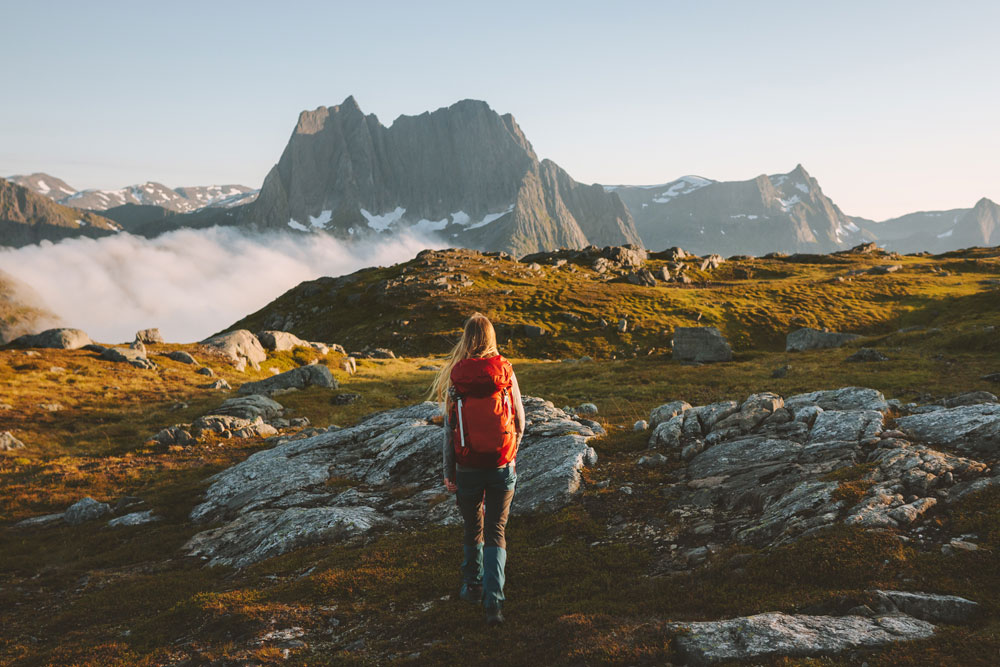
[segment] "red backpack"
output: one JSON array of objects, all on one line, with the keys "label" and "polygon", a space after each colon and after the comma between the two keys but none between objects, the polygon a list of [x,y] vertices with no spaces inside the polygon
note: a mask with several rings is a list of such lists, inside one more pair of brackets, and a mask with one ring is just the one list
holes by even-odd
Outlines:
[{"label": "red backpack", "polygon": [[489,358],[468,358],[456,363],[451,372],[451,409],[449,417],[457,463],[468,467],[485,468],[501,467],[515,459],[517,446],[513,401],[511,392],[513,372],[511,364],[499,354]]}]

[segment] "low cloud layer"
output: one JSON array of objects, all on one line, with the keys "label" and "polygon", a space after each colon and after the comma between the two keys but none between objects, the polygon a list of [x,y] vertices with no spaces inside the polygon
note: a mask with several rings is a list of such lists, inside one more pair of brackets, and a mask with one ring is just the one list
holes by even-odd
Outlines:
[{"label": "low cloud layer", "polygon": [[406,236],[381,242],[346,245],[324,234],[302,237],[283,235],[250,235],[233,228],[218,227],[205,230],[181,230],[150,239],[123,234],[97,239],[78,238],[51,244],[0,251],[0,268],[33,288],[51,311],[61,317],[67,326],[83,329],[95,340],[110,343],[131,340],[138,329],[158,326],[168,342],[191,342],[200,340],[258,309],[303,280],[346,274],[367,266],[388,265],[410,259],[423,248],[432,247],[428,241]]}]

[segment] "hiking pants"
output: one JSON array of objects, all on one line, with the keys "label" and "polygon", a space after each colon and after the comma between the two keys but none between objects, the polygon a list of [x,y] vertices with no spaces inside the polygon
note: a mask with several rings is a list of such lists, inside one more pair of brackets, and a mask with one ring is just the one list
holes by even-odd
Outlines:
[{"label": "hiking pants", "polygon": [[463,552],[464,558],[461,569],[464,583],[469,585],[482,583],[482,601],[487,610],[500,609],[505,598],[503,591],[505,579],[506,548],[505,529],[516,482],[516,474],[512,463],[501,468],[489,469],[459,469],[456,473],[457,490],[456,501],[464,520]]},{"label": "hiking pants", "polygon": [[463,467],[456,472],[457,493],[455,498],[464,521],[464,546],[474,547],[483,544],[487,547],[496,547],[506,549],[505,530],[516,482],[516,475],[513,463],[500,468],[490,469],[473,469]]}]

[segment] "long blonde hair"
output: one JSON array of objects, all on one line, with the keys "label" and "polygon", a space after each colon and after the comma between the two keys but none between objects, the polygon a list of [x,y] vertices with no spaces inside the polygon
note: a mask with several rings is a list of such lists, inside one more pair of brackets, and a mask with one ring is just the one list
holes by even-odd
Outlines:
[{"label": "long blonde hair", "polygon": [[462,337],[453,348],[448,356],[445,364],[433,382],[429,398],[438,402],[444,407],[447,401],[447,395],[451,385],[450,375],[453,368],[458,361],[469,358],[486,358],[496,356],[498,353],[495,330],[489,319],[483,314],[476,312],[471,315],[465,323]]}]

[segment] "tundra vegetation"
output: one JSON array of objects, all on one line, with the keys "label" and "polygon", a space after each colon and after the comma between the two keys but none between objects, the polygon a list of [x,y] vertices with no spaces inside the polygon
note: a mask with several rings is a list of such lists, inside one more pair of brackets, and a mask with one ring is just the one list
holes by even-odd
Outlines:
[{"label": "tundra vegetation", "polygon": [[[654,275],[680,272],[691,280],[640,285],[595,271],[589,263],[540,258],[534,264],[466,251],[432,253],[406,263],[303,284],[232,328],[289,330],[302,338],[342,344],[347,352],[380,347],[394,350],[398,359],[359,358],[354,375],[342,369],[343,354],[302,347],[269,354],[258,370],[237,371],[227,360],[198,345],[147,344],[154,370],[107,361],[93,351],[0,348],[0,423],[26,445],[0,454],[0,664],[34,665],[287,664],[664,664],[676,659],[671,621],[710,620],[770,611],[797,612],[866,596],[873,589],[901,589],[958,595],[978,601],[982,611],[971,624],[941,626],[932,637],[863,653],[868,665],[993,665],[1000,659],[1000,495],[995,485],[929,517],[928,529],[951,535],[976,534],[978,550],[949,553],[901,537],[897,531],[839,524],[776,547],[732,545],[697,567],[665,573],[660,566],[663,544],[636,526],[669,528],[674,518],[665,510],[684,462],[675,457],[656,467],[635,464],[649,450],[649,432],[632,430],[653,408],[676,399],[700,406],[768,391],[783,395],[848,386],[871,387],[900,402],[929,403],[969,391],[996,391],[1000,362],[1000,251],[977,249],[934,256],[889,257],[867,254],[731,259],[714,268],[654,255],[644,265]],[[371,412],[418,403],[426,397],[433,371],[470,310],[482,310],[498,324],[502,351],[512,359],[523,391],[560,405],[596,404],[607,435],[590,441],[600,459],[585,470],[578,500],[558,512],[518,517],[509,525],[508,621],[499,633],[483,626],[480,610],[457,601],[459,527],[451,524],[306,547],[241,568],[207,567],[181,549],[201,528],[188,519],[214,474],[271,445],[259,438],[205,436],[187,447],[150,442],[161,428],[197,419],[230,395],[204,386],[209,379],[166,354],[185,350],[233,387],[313,362],[328,366],[340,388],[310,387],[280,395],[286,418],[306,417],[313,426],[351,426]],[[87,496],[112,504],[131,496],[161,519],[153,524],[112,529],[102,522],[14,528],[20,520],[60,511]],[[732,362],[684,366],[671,358],[670,334],[678,326],[715,326],[734,346]],[[802,326],[860,334],[841,348],[785,353],[784,335]],[[860,499],[871,484],[871,465],[830,473],[840,499]],[[781,665],[858,664],[859,654],[822,658],[774,658]],[[850,364],[844,360],[862,348],[878,349],[889,361]],[[357,401],[331,400],[345,391],[361,395]],[[349,487],[357,482],[334,477],[330,487]],[[882,265],[901,265],[891,273],[868,273]]]}]

